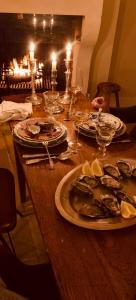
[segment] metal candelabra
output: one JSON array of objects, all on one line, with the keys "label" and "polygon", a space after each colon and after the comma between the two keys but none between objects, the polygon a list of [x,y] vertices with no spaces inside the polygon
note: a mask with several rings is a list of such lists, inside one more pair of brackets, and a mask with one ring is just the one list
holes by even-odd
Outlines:
[{"label": "metal candelabra", "polygon": [[34,60],[30,60],[30,64],[31,78],[31,82],[32,94],[30,96],[26,97],[26,102],[31,102],[33,106],[34,105],[38,105],[41,104],[42,100],[42,98],[38,96],[37,96],[35,88],[35,71],[36,59],[32,59]]},{"label": "metal candelabra", "polygon": [[65,60],[66,72],[65,70],[66,83],[66,87],[63,97],[61,97],[61,103],[65,104],[69,104],[71,101],[72,94],[71,91],[71,82],[72,66],[72,60]]}]

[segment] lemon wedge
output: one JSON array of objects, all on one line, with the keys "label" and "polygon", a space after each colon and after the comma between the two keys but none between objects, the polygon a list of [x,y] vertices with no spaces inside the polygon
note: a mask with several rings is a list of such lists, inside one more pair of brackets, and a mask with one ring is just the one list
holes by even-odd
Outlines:
[{"label": "lemon wedge", "polygon": [[103,174],[103,170],[100,164],[98,159],[96,158],[97,159],[93,160],[91,164],[87,161],[86,160],[82,167],[82,171],[83,175],[90,176],[99,176],[99,177],[103,176],[104,172]]},{"label": "lemon wedge", "polygon": [[102,168],[100,163],[98,159],[96,157],[96,159],[92,161],[90,168],[91,170],[91,174],[93,174],[93,176],[97,176],[100,177],[104,175],[103,168]]},{"label": "lemon wedge", "polygon": [[82,167],[82,171],[83,175],[89,176],[93,176],[93,175],[90,164],[88,161],[85,161]]},{"label": "lemon wedge", "polygon": [[132,205],[131,204],[124,201],[122,201],[121,204],[121,213],[122,217],[128,219],[128,218],[132,218],[136,216],[136,208]]}]

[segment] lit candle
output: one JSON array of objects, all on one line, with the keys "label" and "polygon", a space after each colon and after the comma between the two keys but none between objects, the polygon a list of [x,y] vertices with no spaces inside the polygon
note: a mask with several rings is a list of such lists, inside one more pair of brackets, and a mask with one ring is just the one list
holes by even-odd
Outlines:
[{"label": "lit candle", "polygon": [[66,47],[66,60],[69,61],[71,60],[72,44],[70,43],[68,43]]},{"label": "lit candle", "polygon": [[30,56],[30,60],[33,61],[34,59],[34,54],[35,46],[33,42],[31,42],[30,45],[30,54],[29,52]]},{"label": "lit candle", "polygon": [[51,56],[52,64],[52,71],[56,71],[56,65],[57,63],[56,54],[54,51]]}]

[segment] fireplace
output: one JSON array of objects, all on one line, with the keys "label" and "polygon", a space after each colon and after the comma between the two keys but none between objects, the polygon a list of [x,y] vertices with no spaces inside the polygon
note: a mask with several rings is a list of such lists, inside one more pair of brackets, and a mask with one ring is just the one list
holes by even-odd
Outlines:
[{"label": "fireplace", "polygon": [[[36,61],[36,87],[37,91],[42,91],[51,89],[51,52],[55,50],[58,54],[57,65],[57,90],[65,90],[65,62],[64,60],[66,55],[65,48],[67,41],[75,42],[80,42],[82,25],[82,16],[75,16],[31,14],[0,13],[0,29],[1,33],[0,38],[0,90],[3,94],[19,92],[22,91],[27,92],[31,87],[31,78],[28,66],[27,57],[28,57],[30,40],[34,41],[36,45],[35,55]],[[73,61],[77,58],[73,57]]]}]

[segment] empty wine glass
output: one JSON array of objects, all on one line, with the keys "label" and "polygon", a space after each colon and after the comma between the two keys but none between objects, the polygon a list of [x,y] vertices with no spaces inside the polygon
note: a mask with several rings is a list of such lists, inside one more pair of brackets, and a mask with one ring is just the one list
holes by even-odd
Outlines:
[{"label": "empty wine glass", "polygon": [[88,114],[86,112],[78,111],[74,114],[73,115],[74,124],[76,131],[76,138],[74,140],[70,140],[68,144],[70,149],[77,151],[75,152],[79,151],[82,146],[82,145],[79,141],[79,137],[80,127],[85,120],[87,120],[88,116]]},{"label": "empty wine glass", "polygon": [[96,139],[98,146],[99,144],[99,150],[101,154],[102,152],[102,156],[104,157],[106,153],[106,147],[111,143],[116,131],[115,125],[112,123],[101,121],[99,121],[96,125]]}]

